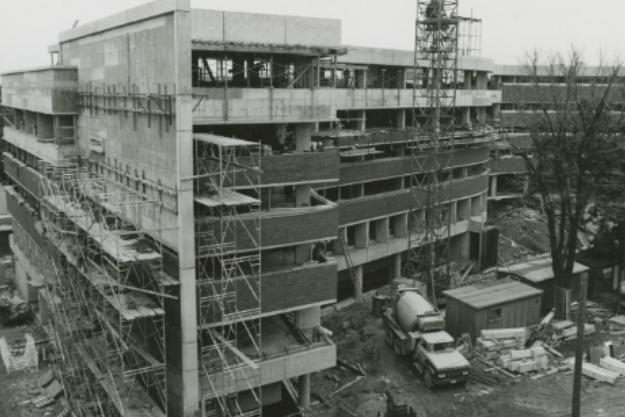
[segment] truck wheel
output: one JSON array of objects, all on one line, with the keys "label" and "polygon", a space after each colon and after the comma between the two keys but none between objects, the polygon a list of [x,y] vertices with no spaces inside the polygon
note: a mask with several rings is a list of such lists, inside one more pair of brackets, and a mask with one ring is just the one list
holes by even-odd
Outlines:
[{"label": "truck wheel", "polygon": [[402,343],[401,339],[397,338],[396,338],[393,345],[394,350],[396,355],[400,357],[403,356],[402,347]]},{"label": "truck wheel", "polygon": [[431,389],[433,386],[433,377],[431,371],[428,369],[426,369],[423,376],[424,380],[424,383],[426,387]]},{"label": "truck wheel", "polygon": [[387,344],[389,347],[393,347],[394,343],[394,339],[395,339],[393,331],[389,329],[386,330],[386,335],[385,339]]}]

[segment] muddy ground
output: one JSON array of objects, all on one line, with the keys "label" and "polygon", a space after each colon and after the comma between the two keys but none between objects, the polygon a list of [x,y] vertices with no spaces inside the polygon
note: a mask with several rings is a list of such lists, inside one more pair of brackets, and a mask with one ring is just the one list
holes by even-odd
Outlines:
[{"label": "muddy ground", "polygon": [[[515,378],[483,371],[487,367],[476,359],[472,360],[475,375],[465,387],[455,386],[441,387],[430,390],[424,386],[420,377],[409,358],[398,358],[385,342],[382,320],[371,314],[370,298],[366,303],[349,307],[325,317],[322,324],[334,332],[333,339],[337,345],[338,358],[355,366],[360,365],[366,373],[366,377],[340,393],[330,397],[331,393],[358,376],[355,371],[339,366],[313,375],[312,384],[313,390],[329,399],[342,399],[365,416],[372,417],[387,409],[384,394],[389,388],[402,402],[412,405],[420,417],[448,416],[485,417],[570,416],[571,398],[573,379],[572,372],[560,372],[533,381],[528,374]],[[625,379],[621,379],[614,385],[594,381],[584,376],[582,388],[583,416],[608,416],[621,417],[625,415]],[[612,336],[603,320],[611,315],[597,306],[598,313],[590,315],[588,321],[597,324],[597,333],[584,339],[586,347],[596,346],[607,340],[612,340],[616,346],[616,356],[625,354],[624,335]],[[556,345],[557,349],[567,357],[573,356],[576,343],[572,341]]]}]

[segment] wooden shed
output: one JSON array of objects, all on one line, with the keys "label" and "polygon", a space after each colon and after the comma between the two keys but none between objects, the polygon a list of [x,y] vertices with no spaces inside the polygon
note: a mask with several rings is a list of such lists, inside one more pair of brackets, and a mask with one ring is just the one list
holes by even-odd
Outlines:
[{"label": "wooden shed", "polygon": [[446,291],[446,309],[445,314],[446,330],[456,338],[467,332],[474,342],[483,329],[516,328],[535,324],[540,321],[541,309],[542,291],[530,286],[511,279],[503,279],[487,284],[477,284]]},{"label": "wooden shed", "polygon": [[[502,267],[498,271],[499,278],[508,277],[518,279],[519,281],[541,290],[544,292],[542,307],[543,312],[549,311],[555,307],[555,303],[554,288],[555,284],[551,256],[543,256],[526,262]],[[579,296],[579,287],[581,274],[586,274],[589,268],[579,263],[575,263],[573,270],[573,277],[571,285],[571,291],[570,302],[577,301]]]}]

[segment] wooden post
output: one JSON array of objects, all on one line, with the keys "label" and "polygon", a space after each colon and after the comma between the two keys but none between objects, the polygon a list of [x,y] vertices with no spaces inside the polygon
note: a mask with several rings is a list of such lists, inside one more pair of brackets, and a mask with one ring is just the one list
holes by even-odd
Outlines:
[{"label": "wooden post", "polygon": [[581,274],[580,279],[579,300],[579,304],[577,322],[577,333],[574,371],[573,392],[572,417],[580,417],[581,401],[581,387],[582,369],[584,353],[584,334],[586,310],[587,274]]}]

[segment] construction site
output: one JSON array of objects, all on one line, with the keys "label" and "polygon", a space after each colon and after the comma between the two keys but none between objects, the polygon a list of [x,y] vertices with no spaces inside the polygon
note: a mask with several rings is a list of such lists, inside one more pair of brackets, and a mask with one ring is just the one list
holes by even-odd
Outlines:
[{"label": "construction site", "polygon": [[[523,154],[532,152],[512,98],[524,87],[521,66],[500,65],[482,56],[482,20],[461,9],[455,0],[416,0],[414,43],[414,51],[343,45],[341,20],[190,8],[190,0],[159,0],[61,32],[41,54],[49,65],[1,73],[0,136],[3,187],[0,210],[0,417],[52,416],[57,417],[230,417],[569,416],[575,348],[581,342],[589,355],[583,366],[582,415],[625,416],[625,315],[625,287],[619,260],[580,258],[574,266],[572,289],[560,299],[555,286],[546,216],[527,194],[530,186]],[[575,331],[583,293],[581,279],[588,279],[585,336],[581,341]],[[590,245],[582,235],[580,249]]]}]

